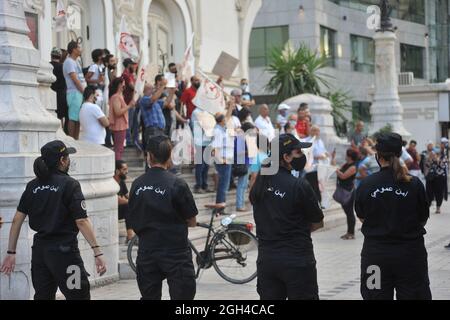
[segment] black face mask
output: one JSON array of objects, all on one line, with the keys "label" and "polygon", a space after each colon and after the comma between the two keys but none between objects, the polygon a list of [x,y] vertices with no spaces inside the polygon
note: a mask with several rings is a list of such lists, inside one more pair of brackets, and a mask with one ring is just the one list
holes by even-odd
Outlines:
[{"label": "black face mask", "polygon": [[197,89],[199,89],[200,85],[200,83],[193,83],[193,87]]},{"label": "black face mask", "polygon": [[306,156],[303,155],[299,158],[294,158],[291,163],[292,169],[296,171],[301,171],[305,168],[307,161]]},{"label": "black face mask", "polygon": [[125,174],[121,174],[120,173],[119,178],[124,181],[125,179],[126,181],[127,177]]}]

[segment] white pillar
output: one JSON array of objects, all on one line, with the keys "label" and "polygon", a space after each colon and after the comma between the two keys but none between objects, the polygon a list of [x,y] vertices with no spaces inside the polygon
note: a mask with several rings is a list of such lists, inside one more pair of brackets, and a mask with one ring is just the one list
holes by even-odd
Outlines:
[{"label": "white pillar", "polygon": [[[0,98],[0,154],[0,167],[4,168],[0,172],[0,214],[6,223],[0,231],[0,251],[3,258],[8,246],[8,236],[12,220],[21,195],[27,182],[33,178],[33,162],[43,144],[55,138],[55,133],[59,125],[59,121],[50,115],[42,104],[38,88],[37,75],[40,64],[40,54],[33,46],[27,35],[28,31],[24,16],[23,1],[0,0],[0,56]],[[0,275],[0,299],[29,299],[32,293],[32,289],[30,269],[32,232],[26,222],[22,228],[17,248],[16,271],[9,277]]]},{"label": "white pillar", "polygon": [[394,32],[388,31],[378,32],[374,35],[375,44],[375,93],[373,103],[371,107],[372,123],[370,130],[371,134],[375,132],[389,124],[392,126],[393,131],[403,136],[404,139],[408,139],[412,135],[403,127],[403,109],[401,105],[398,93],[398,77],[396,69],[395,50],[395,46],[397,38]]}]

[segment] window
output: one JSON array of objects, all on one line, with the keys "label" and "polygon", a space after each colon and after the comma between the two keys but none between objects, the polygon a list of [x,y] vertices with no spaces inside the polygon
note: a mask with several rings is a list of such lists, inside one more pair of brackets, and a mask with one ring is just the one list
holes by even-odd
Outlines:
[{"label": "window", "polygon": [[335,67],[335,45],[336,31],[333,30],[322,26],[320,28],[321,35],[320,38],[320,50],[322,55],[326,57],[327,57],[329,65],[329,66],[334,67]]},{"label": "window", "polygon": [[401,72],[413,72],[415,78],[424,79],[424,48],[405,44],[400,44],[401,54]]},{"label": "window", "polygon": [[26,12],[25,11],[25,16],[27,25],[30,31],[28,35],[33,45],[36,49],[39,49],[39,30],[38,15],[34,13]]},{"label": "window", "polygon": [[359,36],[351,35],[351,45],[352,53],[351,60],[352,70],[355,71],[369,73],[373,73],[374,71],[375,51],[375,47],[373,39]]},{"label": "window", "polygon": [[[417,23],[425,24],[425,0],[390,0],[389,4],[392,8],[391,17],[394,18]],[[367,7],[371,5],[375,5],[379,6],[380,2],[379,0],[329,0],[332,2],[340,5],[345,7],[352,8],[357,10],[366,11]]]},{"label": "window", "polygon": [[366,123],[367,123],[371,122],[371,118],[370,109],[371,104],[370,102],[360,101],[353,101],[352,104],[352,118],[354,122],[360,120]]},{"label": "window", "polygon": [[288,26],[279,26],[275,27],[259,28],[254,28],[251,33],[250,42],[249,57],[249,61],[250,67],[258,67],[267,66],[269,62],[269,54],[271,49],[275,47],[283,47],[289,39],[289,31]]}]

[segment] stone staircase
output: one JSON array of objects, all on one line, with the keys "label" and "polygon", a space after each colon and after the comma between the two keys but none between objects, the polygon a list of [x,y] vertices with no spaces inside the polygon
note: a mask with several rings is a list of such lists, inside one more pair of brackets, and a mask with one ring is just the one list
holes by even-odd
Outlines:
[{"label": "stone staircase", "polygon": [[[135,274],[129,266],[127,258],[126,233],[124,221],[119,221],[119,273],[121,279],[135,279]],[[129,188],[133,181],[138,177],[144,173],[144,162],[141,153],[132,148],[127,148],[124,152],[123,159],[129,165],[129,173],[127,183]],[[330,207],[324,211],[325,219],[325,226],[322,230],[326,230],[344,224],[346,220],[345,216],[340,206],[336,202],[332,201]],[[199,212],[197,219],[198,222],[209,223],[211,216],[211,210],[204,207],[206,204],[215,203],[215,193],[209,193],[207,194],[194,194],[194,198]],[[236,221],[247,222],[253,222],[253,214],[250,203],[246,200],[246,207],[250,210],[247,212],[236,212],[236,189],[228,191],[227,198],[227,207],[225,212],[231,214],[233,213],[237,215]],[[197,248],[204,246],[204,242],[207,234],[207,230],[203,228],[191,228],[189,231],[189,238]],[[193,169],[187,166],[181,168],[180,177],[186,181],[192,190],[195,183],[195,178]],[[330,195],[334,192],[335,184],[332,179],[326,188]],[[213,169],[210,169],[208,184],[213,188],[213,182],[212,175]],[[219,226],[221,217],[215,219],[214,226]],[[245,198],[248,199],[248,193]]]}]

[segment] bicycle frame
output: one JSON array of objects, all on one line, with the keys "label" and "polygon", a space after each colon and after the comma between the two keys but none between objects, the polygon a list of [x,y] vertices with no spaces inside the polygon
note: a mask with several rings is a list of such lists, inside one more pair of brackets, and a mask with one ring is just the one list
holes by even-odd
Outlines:
[{"label": "bicycle frame", "polygon": [[[203,252],[205,252],[209,254],[210,245],[215,236],[218,234],[214,229],[213,226],[215,215],[218,213],[216,209],[214,209],[211,215],[211,217],[209,225],[207,224],[201,223],[197,223],[197,226],[207,229],[208,229],[208,232]],[[206,260],[200,253],[190,240],[189,242],[190,246],[197,258],[198,257],[201,261],[203,266],[210,261]],[[199,265],[198,266],[196,272],[196,279],[198,278],[200,271],[203,267]],[[211,260],[211,257],[207,258]]]}]

